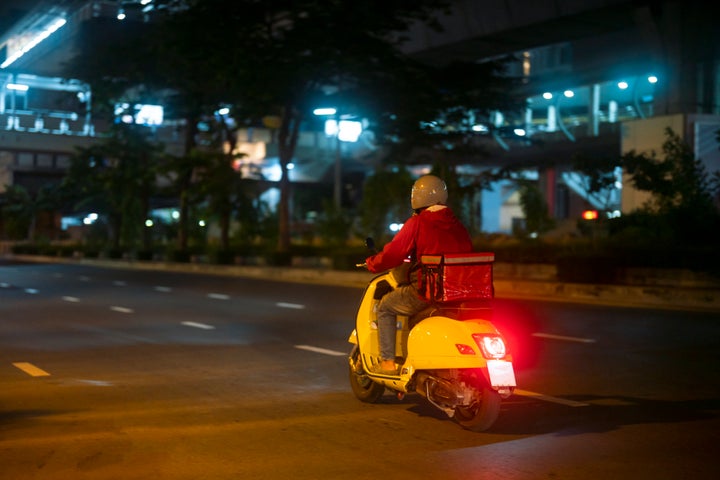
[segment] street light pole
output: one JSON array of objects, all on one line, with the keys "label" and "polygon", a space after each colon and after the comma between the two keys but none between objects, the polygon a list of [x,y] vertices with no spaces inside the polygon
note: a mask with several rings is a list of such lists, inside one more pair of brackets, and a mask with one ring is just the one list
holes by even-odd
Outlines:
[{"label": "street light pole", "polygon": [[334,199],[335,205],[339,212],[341,208],[342,202],[342,192],[341,185],[342,181],[341,164],[341,151],[340,128],[340,119],[339,114],[336,113],[336,136],[335,134],[336,142],[335,162],[334,175]]}]

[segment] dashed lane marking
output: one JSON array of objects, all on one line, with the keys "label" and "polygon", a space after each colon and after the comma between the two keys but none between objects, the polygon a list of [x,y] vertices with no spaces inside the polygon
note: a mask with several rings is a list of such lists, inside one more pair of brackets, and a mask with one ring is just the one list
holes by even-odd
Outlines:
[{"label": "dashed lane marking", "polygon": [[542,338],[565,341],[581,343],[595,343],[596,341],[595,339],[587,338],[575,337],[558,335],[538,332],[532,334],[532,336]]},{"label": "dashed lane marking", "polygon": [[181,324],[186,326],[191,327],[207,330],[211,330],[215,329],[215,326],[210,325],[201,323],[188,321],[181,322]]},{"label": "dashed lane marking", "polygon": [[121,313],[134,313],[134,309],[118,306],[112,306],[109,308],[113,311]]},{"label": "dashed lane marking", "polygon": [[296,309],[305,309],[305,305],[300,304],[281,302],[279,302],[275,305],[281,308]]},{"label": "dashed lane marking", "polygon": [[75,303],[80,302],[80,299],[77,297],[67,296],[63,296],[62,298],[63,300],[68,302]]},{"label": "dashed lane marking", "polygon": [[168,293],[172,291],[172,289],[171,287],[161,286],[156,286],[155,288],[154,286],[154,290],[159,292]]},{"label": "dashed lane marking", "polygon": [[348,352],[341,352],[312,346],[306,345],[296,345],[295,348],[299,349],[327,355],[334,356],[346,356]]},{"label": "dashed lane marking", "polygon": [[579,402],[551,396],[535,392],[528,391],[519,389],[515,389],[513,394],[517,395],[531,398],[548,402],[555,403],[572,407],[585,407],[590,405],[587,403]]},{"label": "dashed lane marking", "polygon": [[9,288],[11,285],[8,283],[4,282],[0,282],[0,288]]},{"label": "dashed lane marking", "polygon": [[29,294],[38,294],[39,292],[39,290],[31,288],[26,288],[24,291]]},{"label": "dashed lane marking", "polygon": [[125,286],[128,284],[124,281],[114,281],[113,284],[115,286]]},{"label": "dashed lane marking", "polygon": [[229,300],[230,296],[225,294],[213,293],[209,293],[207,296],[210,298],[220,300]]},{"label": "dashed lane marking", "polygon": [[35,366],[30,363],[24,362],[17,362],[12,365],[31,376],[35,377],[46,376],[50,376],[49,373]]}]

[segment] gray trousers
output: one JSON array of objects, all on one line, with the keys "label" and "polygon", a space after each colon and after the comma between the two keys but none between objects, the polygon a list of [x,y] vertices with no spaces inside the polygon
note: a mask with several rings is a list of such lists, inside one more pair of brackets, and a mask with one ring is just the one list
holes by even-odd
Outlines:
[{"label": "gray trousers", "polygon": [[396,333],[397,315],[402,315],[411,316],[421,311],[427,307],[429,303],[420,298],[416,288],[411,285],[403,285],[390,292],[383,296],[378,305],[377,310],[377,320],[380,352],[382,360],[394,360],[395,356]]}]

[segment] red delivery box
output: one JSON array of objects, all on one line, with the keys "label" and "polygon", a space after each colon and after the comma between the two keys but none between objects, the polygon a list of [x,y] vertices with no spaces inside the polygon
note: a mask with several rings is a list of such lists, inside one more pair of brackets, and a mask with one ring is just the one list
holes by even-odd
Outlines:
[{"label": "red delivery box", "polygon": [[474,253],[435,255],[422,255],[421,260],[419,290],[427,300],[435,302],[448,302],[474,300],[492,299],[494,295],[493,280],[493,264],[495,257],[494,253],[484,252]]}]

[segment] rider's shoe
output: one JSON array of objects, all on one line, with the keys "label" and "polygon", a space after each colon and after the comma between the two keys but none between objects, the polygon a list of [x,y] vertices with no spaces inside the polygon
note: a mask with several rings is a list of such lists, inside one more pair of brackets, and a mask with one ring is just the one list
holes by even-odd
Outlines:
[{"label": "rider's shoe", "polygon": [[372,366],[370,370],[373,373],[385,375],[391,375],[395,376],[398,375],[398,369],[396,365],[393,361],[383,361],[379,363]]}]

